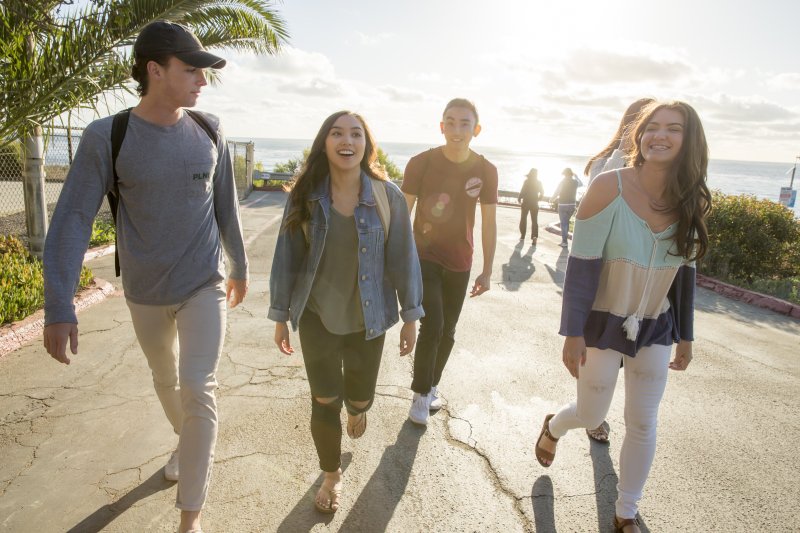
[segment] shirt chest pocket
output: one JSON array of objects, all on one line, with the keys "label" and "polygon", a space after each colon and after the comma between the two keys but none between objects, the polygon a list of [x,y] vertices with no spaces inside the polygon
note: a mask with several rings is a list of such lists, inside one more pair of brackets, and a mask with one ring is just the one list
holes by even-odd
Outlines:
[{"label": "shirt chest pocket", "polygon": [[202,162],[194,161],[185,163],[184,186],[189,196],[206,196],[210,194],[212,189],[212,180],[215,168],[215,161],[209,160]]}]

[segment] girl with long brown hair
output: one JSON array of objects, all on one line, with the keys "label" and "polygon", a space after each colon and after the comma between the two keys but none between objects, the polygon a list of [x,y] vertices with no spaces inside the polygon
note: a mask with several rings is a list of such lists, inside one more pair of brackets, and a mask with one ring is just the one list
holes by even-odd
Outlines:
[{"label": "girl with long brown hair", "polygon": [[[657,410],[666,385],[668,370],[684,371],[692,360],[695,261],[706,252],[708,237],[704,219],[712,203],[706,181],[708,149],[701,121],[693,108],[684,102],[652,103],[644,108],[631,134],[633,166],[599,174],[584,198],[579,209],[565,280],[560,334],[565,336],[562,361],[577,382],[577,400],[546,416],[536,447],[536,459],[547,468],[554,462],[557,440],[573,428],[594,428],[605,418],[611,403],[620,364],[624,357],[625,390],[625,434],[621,451],[615,530],[627,533],[639,532],[638,503],[655,454]],[[673,343],[676,347],[674,359],[670,362]]]},{"label": "girl with long brown hair", "polygon": [[270,308],[267,316],[276,322],[274,340],[282,354],[293,354],[288,322],[297,330],[312,396],[311,430],[324,480],[315,497],[315,507],[322,513],[334,513],[339,508],[342,487],[340,410],[344,404],[347,411],[347,435],[359,439],[367,429],[367,413],[373,402],[386,331],[400,319],[404,322],[400,335],[400,356],[412,352],[416,341],[416,321],[423,315],[421,274],[405,199],[399,189],[387,180],[377,162],[377,148],[365,120],[356,113],[341,110],[327,118],[318,132],[302,170],[289,194],[275,251],[270,280]]}]

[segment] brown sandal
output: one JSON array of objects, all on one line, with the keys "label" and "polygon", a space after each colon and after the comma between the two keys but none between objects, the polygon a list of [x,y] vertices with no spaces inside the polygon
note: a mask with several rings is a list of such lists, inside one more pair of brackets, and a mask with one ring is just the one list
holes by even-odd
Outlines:
[{"label": "brown sandal", "polygon": [[[554,462],[555,452],[550,452],[540,447],[539,444],[544,436],[554,443],[557,443],[559,439],[552,436],[549,429],[549,421],[556,415],[552,414],[548,414],[544,420],[543,426],[535,447],[535,452],[537,460],[543,467],[548,468]],[[545,463],[544,460],[549,461],[549,463]]]},{"label": "brown sandal", "polygon": [[352,439],[357,439],[364,435],[366,431],[367,427],[367,412],[363,412],[356,423],[351,426],[348,417],[347,431],[347,435]]},{"label": "brown sandal", "polygon": [[640,521],[636,518],[621,519],[615,515],[614,523],[615,529],[615,533],[627,533],[623,530],[628,526],[632,526],[636,527],[636,531],[633,533],[641,533],[640,525]]},{"label": "brown sandal", "polygon": [[604,420],[601,425],[594,429],[586,429],[587,436],[591,439],[595,441],[606,445],[609,441],[609,434],[610,428],[609,424]]}]

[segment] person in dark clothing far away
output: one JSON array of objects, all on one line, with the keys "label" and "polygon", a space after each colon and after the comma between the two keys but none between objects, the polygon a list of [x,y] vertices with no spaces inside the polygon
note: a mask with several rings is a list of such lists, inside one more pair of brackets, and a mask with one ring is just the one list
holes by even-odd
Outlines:
[{"label": "person in dark clothing far away", "polygon": [[538,169],[532,168],[527,175],[519,194],[518,200],[521,205],[521,211],[519,227],[520,233],[520,241],[524,240],[527,229],[527,219],[530,214],[531,220],[531,236],[532,244],[536,244],[538,237],[538,217],[539,201],[543,198],[544,194],[543,188],[541,183],[538,179]]}]

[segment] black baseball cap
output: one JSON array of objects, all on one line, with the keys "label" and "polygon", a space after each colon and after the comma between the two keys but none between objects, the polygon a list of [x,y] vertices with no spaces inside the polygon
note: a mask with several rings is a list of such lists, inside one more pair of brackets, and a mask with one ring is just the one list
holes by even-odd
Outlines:
[{"label": "black baseball cap", "polygon": [[173,55],[182,61],[196,68],[223,68],[226,64],[226,60],[206,51],[199,39],[184,25],[163,20],[159,20],[146,25],[139,34],[134,45],[134,55],[141,57],[155,57],[163,55]]}]

